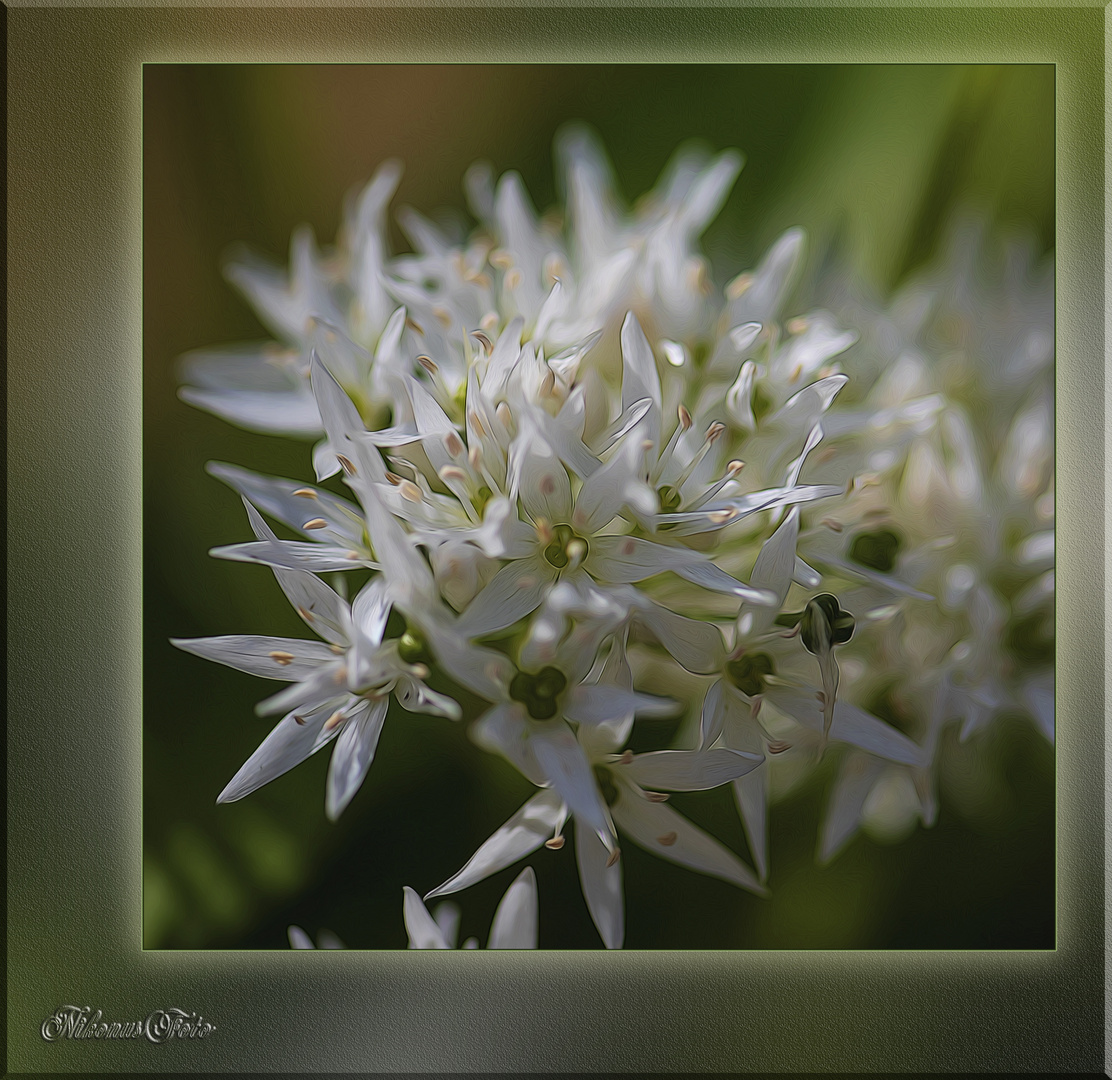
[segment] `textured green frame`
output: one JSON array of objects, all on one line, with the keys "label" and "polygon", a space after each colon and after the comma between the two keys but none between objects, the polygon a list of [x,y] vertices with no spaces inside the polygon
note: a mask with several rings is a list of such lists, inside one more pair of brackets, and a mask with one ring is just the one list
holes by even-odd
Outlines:
[{"label": "textured green frame", "polygon": [[[8,8],[9,593],[7,1067],[12,1073],[616,1071],[1101,1071],[1104,1063],[1103,720],[1104,711],[1103,246],[1105,12],[1100,8],[678,8],[661,6],[613,9],[409,8]],[[1058,949],[1031,953],[268,953],[144,952],[141,947],[140,604],[141,66],[144,61],[542,61],[1015,62],[1057,64],[1058,166]],[[44,1041],[39,1026],[61,1004],[89,1005],[122,1022],[171,1006],[203,1013],[217,1028],[205,1041]]]}]

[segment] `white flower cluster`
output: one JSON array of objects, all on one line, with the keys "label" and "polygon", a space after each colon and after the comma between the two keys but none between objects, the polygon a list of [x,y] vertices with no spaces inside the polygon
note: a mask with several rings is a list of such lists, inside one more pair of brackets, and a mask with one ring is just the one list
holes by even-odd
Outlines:
[{"label": "white flower cluster", "polygon": [[[414,252],[389,255],[386,214],[401,168],[388,162],[349,209],[337,249],[321,254],[307,230],[294,235],[290,274],[247,260],[228,271],[281,343],[187,357],[183,398],[250,430],[315,439],[310,483],[213,464],[211,471],[242,494],[254,539],[215,550],[216,556],[266,564],[316,640],[229,636],[174,642],[195,654],[289,685],[258,708],[282,719],[219,797],[239,800],[334,740],[325,801],[330,818],[342,813],[368,774],[385,718],[416,711],[461,720],[453,683],[490,703],[469,728],[477,744],[505,758],[537,792],[426,900],[459,891],[545,848],[560,849],[570,820],[583,895],[604,944],[620,948],[625,934],[621,847],[628,840],[664,858],[761,894],[768,875],[769,775],[806,776],[825,752],[837,755],[841,771],[821,846],[831,856],[903,781],[924,821],[932,820],[932,768],[941,726],[958,717],[968,731],[1024,701],[1046,728],[1052,715],[1052,668],[1023,663],[1007,636],[1051,610],[1053,587],[1050,280],[1011,264],[1003,297],[945,273],[918,283],[886,310],[840,295],[849,319],[825,310],[784,318],[801,262],[803,235],[787,232],[757,268],[716,293],[697,241],[724,201],[742,165],[737,153],[678,152],[654,190],[629,213],[618,203],[604,155],[590,134],[574,128],[557,141],[566,198],[563,215],[537,216],[518,176],[473,167],[465,186],[479,228],[467,239],[449,236],[411,209],[397,215]],[[753,866],[667,805],[668,792],[709,789],[732,784]],[[627,746],[636,716],[690,716],[687,746],[634,754]],[[407,891],[410,938],[445,947],[451,937]],[[906,708],[909,735],[863,709],[883,689]],[[351,499],[322,486],[340,473]],[[930,335],[954,336],[943,356]],[[267,517],[298,536],[279,540]]]}]

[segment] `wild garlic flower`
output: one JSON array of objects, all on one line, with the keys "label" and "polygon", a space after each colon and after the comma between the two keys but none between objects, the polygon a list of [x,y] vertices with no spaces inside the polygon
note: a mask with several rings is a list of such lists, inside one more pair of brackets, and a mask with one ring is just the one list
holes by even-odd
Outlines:
[{"label": "wild garlic flower", "polygon": [[[217,802],[237,801],[289,770],[335,739],[326,788],[327,816],[336,819],[362,784],[375,753],[392,693],[406,709],[460,719],[459,705],[425,685],[428,668],[410,655],[407,639],[383,639],[391,605],[382,578],[373,579],[350,604],[310,572],[272,565],[279,584],[302,620],[323,638],[323,642],[254,636],[236,636],[172,640],[178,648],[252,674],[287,681],[291,685],[258,705],[259,715],[286,714],[221,793]],[[246,505],[257,535],[276,549],[279,543],[254,509]]]},{"label": "wild garlic flower", "polygon": [[[214,549],[215,556],[269,565],[299,612],[325,642],[218,637],[174,643],[201,656],[292,683],[260,709],[287,714],[220,797],[240,798],[336,738],[326,809],[335,818],[366,776],[392,692],[403,707],[459,718],[460,706],[425,681],[442,675],[489,703],[471,722],[473,741],[506,759],[539,791],[428,899],[461,890],[540,849],[563,847],[565,822],[575,819],[576,865],[589,911],[607,948],[623,944],[622,836],[663,857],[761,894],[769,873],[770,776],[805,779],[828,754],[838,771],[818,850],[829,859],[870,819],[934,821],[936,755],[944,725],[959,719],[966,734],[1020,702],[1052,733],[1053,480],[1051,276],[1014,256],[989,284],[966,229],[950,258],[881,306],[841,280],[798,309],[805,237],[789,229],[756,266],[715,294],[698,242],[742,167],[737,152],[679,151],[651,194],[630,211],[621,206],[603,150],[585,129],[567,129],[558,141],[564,209],[538,215],[518,175],[475,166],[464,181],[478,226],[468,238],[449,233],[410,209],[398,214],[413,251],[389,253],[386,215],[401,169],[388,162],[347,210],[338,248],[320,254],[307,231],[295,234],[289,275],[244,258],[228,270],[281,343],[188,358],[183,398],[250,429],[313,438],[313,483],[210,465],[245,501],[254,539]],[[666,806],[667,792],[710,789],[732,785],[755,868]],[[527,870],[500,906],[491,940],[536,943],[535,883]],[[406,889],[404,917],[414,947],[451,947],[457,924]],[[689,749],[627,750],[636,717],[688,715]],[[342,590],[352,570],[363,585],[349,605]],[[351,499],[324,485],[339,472]],[[262,515],[297,534],[279,540]]]}]

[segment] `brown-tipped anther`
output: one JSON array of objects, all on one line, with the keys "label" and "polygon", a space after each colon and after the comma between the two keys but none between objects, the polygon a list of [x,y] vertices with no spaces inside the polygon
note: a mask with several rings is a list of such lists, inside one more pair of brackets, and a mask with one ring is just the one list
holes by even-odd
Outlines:
[{"label": "brown-tipped anther", "polygon": [[438,472],[439,477],[446,482],[449,481],[457,481],[461,482],[467,480],[467,474],[459,466],[448,465],[441,468]]},{"label": "brown-tipped anther", "polygon": [[403,477],[391,471],[386,471],[385,476],[389,483],[395,486],[401,485]]},{"label": "brown-tipped anther", "polygon": [[631,750],[626,749],[619,758],[619,764],[628,765],[632,763],[634,759],[634,756]]},{"label": "brown-tipped anther", "polygon": [[844,530],[842,524],[830,518],[825,518],[819,523],[836,533],[840,533]]},{"label": "brown-tipped anther", "polygon": [[315,499],[319,498],[317,492],[312,489],[303,487],[295,490],[292,495],[299,497]]},{"label": "brown-tipped anther", "polygon": [[611,868],[618,863],[620,856],[620,849],[615,848],[611,853],[606,862],[606,868]]},{"label": "brown-tipped anther", "polygon": [[559,850],[565,845],[565,839],[563,835],[557,835],[545,841],[545,847],[550,850]]},{"label": "brown-tipped anther", "polygon": [[272,651],[267,655],[272,659],[280,666],[288,666],[295,658],[293,654],[283,651]]},{"label": "brown-tipped anther", "polygon": [[556,490],[556,480],[549,474],[545,474],[540,481],[539,488],[541,493],[547,497],[552,496]]},{"label": "brown-tipped anther", "polygon": [[472,409],[468,411],[467,418],[469,422],[479,436],[485,436],[487,433],[480,416],[476,410]]},{"label": "brown-tipped anther", "polygon": [[767,747],[770,754],[780,754],[790,749],[792,744],[783,740],[775,740],[769,742]]},{"label": "brown-tipped anther", "polygon": [[465,446],[457,433],[453,431],[446,433],[443,439],[445,447],[448,453],[454,458],[460,457],[465,452]]},{"label": "brown-tipped anther", "polygon": [[327,521],[322,518],[315,518],[307,521],[302,526],[303,530],[319,530],[327,527]]},{"label": "brown-tipped anther", "polygon": [[684,405],[680,404],[678,410],[678,417],[680,425],[685,431],[690,429],[693,423],[692,417],[689,411]]},{"label": "brown-tipped anther", "polygon": [[751,707],[751,715],[753,719],[757,718],[761,710],[764,699],[762,695],[757,695],[752,698]]},{"label": "brown-tipped anther", "polygon": [[326,720],[323,726],[323,731],[332,731],[343,723],[346,718],[346,713],[342,710],[337,710]]},{"label": "brown-tipped anther", "polygon": [[727,466],[727,473],[733,476],[741,472],[745,466],[745,462],[739,459],[736,459],[729,462]]},{"label": "brown-tipped anther", "polygon": [[471,336],[475,338],[483,347],[488,354],[493,350],[493,344],[488,336],[480,330],[471,331]]},{"label": "brown-tipped anther", "polygon": [[416,357],[416,362],[431,375],[436,375],[439,369],[437,364],[428,356],[423,354]]},{"label": "brown-tipped anther", "polygon": [[297,611],[301,618],[308,622],[314,621],[315,617],[311,611],[302,606],[298,606]]},{"label": "brown-tipped anther", "polygon": [[424,335],[423,327],[415,320],[408,316],[405,321],[406,325],[415,332],[420,335]]},{"label": "brown-tipped anther", "polygon": [[750,273],[743,273],[734,278],[726,287],[726,297],[732,300],[740,298],[749,289],[753,283],[753,275]]},{"label": "brown-tipped anther", "polygon": [[720,422],[714,421],[709,427],[706,434],[706,441],[711,444],[718,439],[726,429],[725,425]]},{"label": "brown-tipped anther", "polygon": [[306,723],[306,718],[300,715],[294,714],[293,718],[295,722],[300,726],[304,726]]},{"label": "brown-tipped anther", "polygon": [[341,454],[336,454],[337,459],[346,473],[349,475],[356,475],[356,468],[349,458]]},{"label": "brown-tipped anther", "polygon": [[411,502],[418,503],[422,501],[422,494],[420,488],[411,481],[403,479],[398,485],[402,497]]},{"label": "brown-tipped anther", "polygon": [[480,444],[476,444],[468,448],[468,463],[473,469],[478,470],[482,460],[482,450]]},{"label": "brown-tipped anther", "polygon": [[648,801],[655,803],[662,803],[668,801],[670,796],[666,793],[652,792],[645,792],[645,796]]},{"label": "brown-tipped anther", "polygon": [[672,831],[657,837],[657,842],[663,846],[669,847],[675,844],[678,839],[678,835],[676,831]]}]

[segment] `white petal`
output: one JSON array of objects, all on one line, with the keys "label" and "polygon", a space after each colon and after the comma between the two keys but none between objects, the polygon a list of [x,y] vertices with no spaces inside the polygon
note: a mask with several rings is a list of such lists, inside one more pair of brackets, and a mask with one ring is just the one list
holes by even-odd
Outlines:
[{"label": "white petal", "polygon": [[693,791],[710,789],[729,782],[757,768],[764,760],[763,755],[720,747],[701,751],[667,750],[635,755],[628,765],[616,765],[615,769],[641,787],[671,791]]},{"label": "white petal", "polygon": [[594,829],[606,841],[613,841],[613,827],[603,802],[590,764],[571,730],[561,721],[534,730],[529,737],[529,745],[548,780],[578,820]]},{"label": "white petal", "polygon": [[460,911],[457,905],[448,900],[437,905],[432,914],[434,920],[441,933],[443,939],[452,948],[457,940],[460,920]]},{"label": "white petal", "polygon": [[650,717],[674,717],[679,709],[678,703],[666,699],[626,690],[620,687],[601,684],[582,684],[571,689],[566,696],[564,712],[568,719],[592,725],[602,723],[615,716],[627,713]]},{"label": "white petal", "polygon": [[722,733],[726,711],[726,703],[722,679],[718,679],[707,690],[701,711],[699,743],[700,747],[708,747],[715,743]]},{"label": "white petal", "polygon": [[335,660],[335,656],[327,645],[317,642],[294,639],[254,636],[223,636],[197,639],[171,639],[172,644],[187,652],[257,676],[287,681],[301,681],[316,671],[321,665]]},{"label": "white petal", "polygon": [[768,826],[767,822],[769,791],[769,771],[767,767],[760,767],[734,781],[733,786],[748,844],[761,882],[767,880],[768,868]]},{"label": "white petal", "polygon": [[409,675],[401,675],[398,680],[394,692],[400,704],[409,712],[443,716],[456,721],[463,715],[459,706],[452,698],[434,691],[421,681]]},{"label": "white petal", "polygon": [[234,544],[211,549],[209,554],[217,558],[316,573],[347,571],[359,568],[379,569],[379,564],[362,556],[352,548],[320,543],[279,540],[275,542],[262,541]]},{"label": "white petal", "polygon": [[593,921],[607,949],[621,949],[624,939],[624,907],[621,863],[620,859],[607,866],[612,854],[591,829],[577,822],[574,827],[576,855],[582,890]]},{"label": "white petal", "polygon": [[381,578],[374,578],[359,593],[351,606],[351,611],[353,623],[368,642],[378,646],[382,641],[382,636],[390,611],[390,602],[386,592],[385,581]]},{"label": "white petal", "polygon": [[307,933],[302,928],[292,925],[288,927],[288,935],[291,948],[298,949],[312,949],[315,947]]},{"label": "white petal", "polygon": [[[261,475],[235,466],[217,462],[208,462],[206,471],[238,491],[252,506],[306,536],[319,540],[318,531],[304,531],[304,523],[316,517],[323,517],[328,523],[328,531],[344,538],[350,548],[362,547],[362,512],[355,504],[324,489],[305,485],[298,481]],[[296,491],[312,492],[308,497],[295,494]]]},{"label": "white petal", "polygon": [[362,783],[373,759],[387,710],[387,699],[373,703],[365,701],[355,707],[342,727],[331,758],[326,785],[326,812],[329,819],[335,821],[346,807]]},{"label": "white petal", "polygon": [[288,569],[272,566],[273,572],[286,596],[302,620],[321,637],[335,645],[348,645],[347,625],[350,618],[350,610],[342,598],[331,588],[314,575],[305,571]]},{"label": "white petal", "polygon": [[556,580],[557,570],[541,559],[531,558],[513,561],[504,566],[486,586],[475,596],[459,619],[458,626],[460,633],[475,638],[509,627],[535,610]]},{"label": "white petal", "polygon": [[819,862],[828,863],[840,852],[858,831],[864,805],[883,767],[879,761],[855,753],[846,759],[833,786],[828,807],[824,818],[819,845]]},{"label": "white petal", "polygon": [[178,395],[186,402],[220,417],[240,427],[263,433],[299,437],[317,435],[322,429],[322,424],[316,403],[310,395],[301,390],[292,390],[284,392],[182,387]]},{"label": "white petal", "polygon": [[574,528],[585,535],[591,535],[629,507],[637,514],[648,516],[655,514],[658,508],[657,495],[639,475],[644,455],[634,441],[629,441],[604,465],[586,478],[576,499],[571,521]]},{"label": "white petal", "polygon": [[928,763],[924,750],[905,735],[878,718],[846,702],[837,702],[829,738],[850,744],[892,761],[910,765],[924,766]]},{"label": "white petal", "polygon": [[538,929],[538,900],[535,874],[531,867],[526,867],[511,885],[500,902],[493,919],[487,947],[491,949],[537,949]]},{"label": "white petal", "polygon": [[489,710],[479,718],[470,731],[472,739],[480,746],[489,751],[500,754],[513,764],[526,778],[541,787],[549,783],[546,774],[536,759],[530,740],[523,707],[517,703],[504,703]]},{"label": "white petal", "polygon": [[462,890],[511,865],[539,848],[551,837],[564,815],[563,801],[554,791],[545,790],[532,797],[511,819],[484,842],[460,872],[426,895],[425,900]]},{"label": "white petal", "polygon": [[762,633],[770,627],[783,604],[791,585],[795,566],[796,550],[799,528],[799,510],[794,506],[783,522],[761,548],[750,576],[752,586],[769,590],[776,596],[775,606],[742,605],[738,620],[739,633],[746,637]]},{"label": "white petal", "polygon": [[218,803],[237,801],[296,766],[329,742],[337,733],[335,728],[329,732],[323,731],[324,723],[336,708],[343,704],[346,698],[337,698],[322,705],[308,715],[302,715],[303,723],[299,723],[292,712],[283,718],[237,773],[217,798]]},{"label": "white petal", "polygon": [[419,949],[447,949],[451,948],[439,927],[416,892],[406,885],[403,889],[403,915],[410,948]]},{"label": "white petal", "polygon": [[658,641],[678,663],[690,672],[707,674],[717,671],[726,656],[721,633],[713,623],[692,619],[675,613],[648,600],[634,615],[634,620],[648,628]]},{"label": "white petal", "polygon": [[527,412],[518,417],[522,428],[509,449],[509,473],[511,480],[511,498],[519,495],[526,510],[535,521],[543,519],[552,524],[567,523],[570,519],[572,504],[570,482],[567,471],[553,448],[541,433],[539,425]]},{"label": "white petal", "polygon": [[428,639],[437,664],[460,685],[491,701],[499,700],[505,696],[505,689],[513,675],[513,664],[506,656],[491,649],[471,644],[459,629],[458,624],[443,618],[418,619],[419,627]]},{"label": "white petal", "polygon": [[648,341],[636,317],[630,312],[626,316],[621,329],[621,345],[623,361],[622,394],[622,411],[629,409],[642,399],[649,398],[652,404],[638,430],[643,430],[654,446],[659,445],[662,401],[661,385],[655,359]]},{"label": "white petal", "polygon": [[640,846],[661,857],[761,894],[765,891],[753,873],[736,855],[665,804],[651,802],[638,795],[632,787],[622,785],[620,797],[612,809],[618,827]]}]

